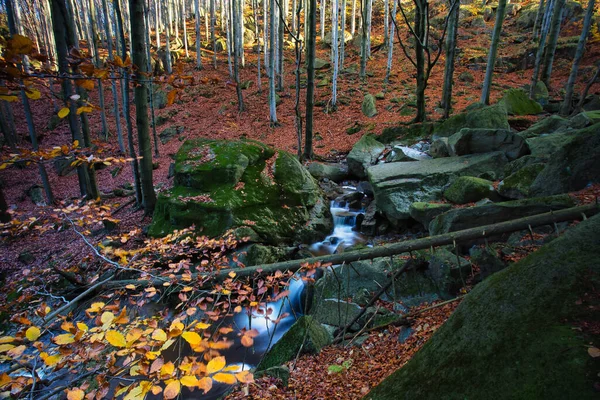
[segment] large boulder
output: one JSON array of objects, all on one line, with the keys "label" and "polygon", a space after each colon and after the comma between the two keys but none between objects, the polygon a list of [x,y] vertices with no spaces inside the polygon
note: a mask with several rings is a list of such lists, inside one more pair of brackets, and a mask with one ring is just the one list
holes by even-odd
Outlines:
[{"label": "large boulder", "polygon": [[351,174],[361,179],[366,177],[366,169],[370,166],[376,163],[379,157],[385,149],[385,146],[370,135],[364,135],[353,147],[347,158],[348,167]]},{"label": "large boulder", "polygon": [[541,113],[543,110],[542,106],[536,101],[529,98],[528,94],[522,89],[513,88],[506,91],[505,92],[500,102],[504,105],[508,114],[520,116],[527,115],[532,115]]},{"label": "large boulder", "polygon": [[342,164],[332,163],[312,162],[308,164],[307,168],[310,174],[314,177],[318,179],[323,179],[325,178],[335,182],[339,182],[349,179],[349,174],[348,167]]},{"label": "large boulder", "polygon": [[410,216],[414,219],[422,224],[427,229],[432,220],[439,215],[450,210],[452,207],[452,205],[445,203],[436,203],[416,202],[410,205],[409,212]]},{"label": "large boulder", "polygon": [[518,135],[526,139],[539,136],[540,135],[553,133],[560,130],[563,130],[569,126],[569,120],[558,115],[552,115],[537,122],[524,131],[518,133]]},{"label": "large boulder", "polygon": [[592,347],[599,348],[598,336],[581,321],[598,321],[599,297],[591,295],[600,284],[600,215],[583,222],[520,262],[494,274],[471,291],[448,320],[406,365],[392,374],[365,396],[368,400],[429,399],[483,399],[595,399],[599,395],[595,389],[600,359],[591,357]]},{"label": "large boulder", "polygon": [[454,181],[444,192],[444,197],[449,201],[456,204],[464,204],[478,201],[484,199],[494,199],[498,196],[493,186],[493,182],[480,178],[468,176],[461,176]]},{"label": "large boulder", "polygon": [[373,117],[377,114],[376,101],[375,97],[371,94],[366,94],[364,97],[361,109],[364,115],[368,117]]},{"label": "large boulder", "polygon": [[248,226],[259,235],[265,243],[298,242],[308,242],[322,238],[331,230],[332,222],[328,206],[317,183],[304,167],[289,153],[282,151],[277,152],[262,143],[254,141],[226,141],[203,139],[187,140],[176,155],[174,185],[173,189],[159,194],[149,234],[153,236],[164,236],[173,230],[195,225],[200,232],[211,237],[219,236],[229,229]]},{"label": "large boulder", "polygon": [[514,173],[507,176],[498,184],[498,193],[503,196],[512,199],[520,199],[528,197],[531,195],[531,187],[536,178],[545,167],[545,163],[533,163],[525,166]]},{"label": "large boulder", "polygon": [[431,235],[437,235],[506,221],[510,220],[567,208],[574,206],[574,201],[567,195],[557,195],[559,196],[542,197],[487,204],[483,205],[451,210],[436,217],[429,225],[429,231]]},{"label": "large boulder", "polygon": [[496,104],[496,105],[484,107],[477,107],[470,111],[452,116],[438,126],[433,129],[433,139],[450,136],[464,128],[491,129],[510,129],[506,110],[502,104]]},{"label": "large boulder", "polygon": [[328,331],[318,322],[310,316],[301,316],[272,348],[266,353],[257,367],[255,371],[262,371],[274,367],[282,365],[286,362],[292,360],[300,353],[305,353],[312,354],[317,353],[324,347],[328,345],[332,342],[332,338]]},{"label": "large boulder", "polygon": [[503,151],[509,160],[513,160],[523,156],[529,153],[529,149],[525,140],[520,136],[504,129],[475,129],[465,128],[456,133],[448,138],[449,155],[461,155],[482,153],[486,153],[496,151]]},{"label": "large boulder", "polygon": [[552,156],[548,164],[535,179],[531,187],[531,193],[535,195],[545,195],[561,193],[578,190],[593,182],[600,182],[600,122],[586,128],[574,132]]},{"label": "large boulder", "polygon": [[[347,31],[338,30],[338,40],[341,42],[342,35],[344,39],[345,44],[351,41],[353,37],[351,33]],[[326,45],[331,46],[332,42],[332,33],[331,31],[325,34],[324,41],[323,41]]]},{"label": "large boulder", "polygon": [[478,176],[484,174],[501,175],[507,159],[503,152],[492,153],[409,162],[404,162],[380,164],[366,169],[373,188],[374,194],[378,207],[392,223],[397,224],[410,217],[410,205],[416,202],[428,202],[440,199],[443,191],[448,184],[459,176]]}]

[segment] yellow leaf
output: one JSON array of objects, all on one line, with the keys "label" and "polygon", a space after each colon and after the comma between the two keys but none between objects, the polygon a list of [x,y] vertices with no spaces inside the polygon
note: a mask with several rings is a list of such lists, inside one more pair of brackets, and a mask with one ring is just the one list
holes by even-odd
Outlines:
[{"label": "yellow leaf", "polygon": [[591,357],[595,358],[600,357],[600,349],[599,349],[595,347],[591,347],[589,348],[588,349],[588,353]]},{"label": "yellow leaf", "polygon": [[14,102],[18,100],[18,97],[14,95],[0,95],[0,100],[6,101],[9,102]]},{"label": "yellow leaf", "polygon": [[116,392],[115,394],[115,398],[121,395],[127,391],[131,386],[132,385],[128,385],[128,386],[123,387]]},{"label": "yellow leaf", "polygon": [[3,336],[5,337],[0,337],[0,344],[9,343],[13,342],[15,339],[14,337],[10,336]]},{"label": "yellow leaf", "polygon": [[212,386],[212,379],[208,377],[205,377],[200,380],[199,380],[197,385],[199,388],[204,390],[204,393],[206,393],[211,390]]},{"label": "yellow leaf", "polygon": [[182,336],[189,344],[193,346],[198,345],[201,341],[202,340],[199,334],[195,332],[183,332]]},{"label": "yellow leaf", "polygon": [[60,345],[64,345],[72,343],[75,341],[74,336],[73,334],[67,333],[66,334],[62,334],[57,336],[53,339],[54,343]]},{"label": "yellow leaf", "polygon": [[166,341],[167,339],[167,335],[165,331],[161,329],[156,329],[152,334],[152,339],[159,341]]},{"label": "yellow leaf", "polygon": [[221,356],[220,357],[216,357],[210,360],[207,365],[207,369],[206,374],[210,374],[214,373],[223,369],[226,363],[225,358],[226,357]]},{"label": "yellow leaf", "polygon": [[180,379],[180,383],[184,386],[189,387],[196,387],[198,383],[198,378],[197,380],[196,376],[190,375],[192,376],[184,376]]},{"label": "yellow leaf", "polygon": [[58,117],[62,119],[69,115],[70,111],[70,109],[66,107],[63,107],[58,113]]},{"label": "yellow leaf", "polygon": [[92,112],[93,110],[93,108],[89,106],[82,106],[77,109],[76,114],[79,115],[85,112],[86,113]]},{"label": "yellow leaf", "polygon": [[101,317],[101,321],[103,325],[103,328],[106,329],[113,321],[115,317],[113,313],[108,311],[106,312],[104,312]]},{"label": "yellow leaf", "polygon": [[161,375],[165,376],[169,376],[173,375],[175,368],[174,364],[172,362],[168,362],[161,367]]},{"label": "yellow leaf", "polygon": [[126,334],[126,337],[127,347],[131,347],[131,345],[139,339],[142,335],[142,330],[138,328],[134,328]]},{"label": "yellow leaf", "polygon": [[2,353],[10,350],[14,348],[15,346],[11,344],[4,344],[0,345],[0,353]]},{"label": "yellow leaf", "polygon": [[200,322],[194,327],[197,329],[204,330],[210,327],[211,325],[206,323]]},{"label": "yellow leaf", "polygon": [[0,170],[1,170],[5,169],[8,165],[8,163],[2,163],[4,164],[0,164]]},{"label": "yellow leaf", "polygon": [[33,49],[33,42],[27,37],[15,33],[9,41],[8,46],[11,50],[18,54],[30,54]]},{"label": "yellow leaf", "polygon": [[28,340],[33,341],[37,340],[39,337],[41,333],[40,329],[37,327],[33,326],[28,328],[25,334]]},{"label": "yellow leaf", "polygon": [[130,368],[129,373],[132,376],[139,376],[140,374],[140,369],[141,369],[140,365],[135,365]]},{"label": "yellow leaf", "polygon": [[169,348],[175,341],[175,340],[176,339],[172,338],[163,343],[160,350],[165,350]]},{"label": "yellow leaf", "polygon": [[236,274],[234,271],[230,271],[232,272],[229,272],[228,276],[232,278],[233,278],[237,275]]},{"label": "yellow leaf", "polygon": [[40,356],[44,362],[47,366],[51,367],[57,364],[62,358],[61,354],[57,354],[50,356],[46,352],[42,352],[41,354],[40,352]]},{"label": "yellow leaf", "polygon": [[134,387],[123,399],[124,400],[143,400],[151,388],[152,386],[151,382],[147,381],[141,381],[138,386]]},{"label": "yellow leaf", "polygon": [[235,384],[237,380],[235,376],[231,374],[220,373],[216,373],[212,378],[216,381],[221,383],[230,384]]},{"label": "yellow leaf", "polygon": [[[127,285],[126,284],[125,288],[130,290],[134,290],[136,288],[135,285],[131,284]],[[111,163],[107,164],[107,165],[111,165],[109,164]],[[106,165],[106,162],[105,163]]]},{"label": "yellow leaf", "polygon": [[79,322],[77,322],[77,326],[80,331],[86,332],[90,329],[88,327],[85,323]]},{"label": "yellow leaf", "polygon": [[[92,304],[92,308],[96,305],[101,305],[99,310],[95,311],[90,311],[91,312],[98,312],[103,308],[105,304],[101,302],[97,302],[99,303],[94,303]],[[79,146],[79,142],[78,140],[74,140],[73,143],[73,147],[76,148]],[[87,310],[89,311],[89,309]]]},{"label": "yellow leaf", "polygon": [[85,394],[86,393],[82,390],[78,388],[77,389],[73,389],[71,390],[67,389],[67,399],[70,400],[81,400],[84,398]]},{"label": "yellow leaf", "polygon": [[106,332],[106,340],[112,345],[116,347],[126,347],[127,343],[124,336],[119,332],[114,330],[110,330]]},{"label": "yellow leaf", "polygon": [[30,99],[35,100],[40,99],[41,95],[41,94],[38,90],[32,89],[27,89],[25,92],[27,97]]},{"label": "yellow leaf", "polygon": [[76,83],[76,85],[86,90],[90,91],[94,89],[94,82],[95,81],[86,79],[87,80],[78,80]]},{"label": "yellow leaf", "polygon": [[173,399],[179,395],[180,391],[180,383],[178,380],[174,380],[169,383],[165,388],[163,393],[164,399],[168,400]]}]

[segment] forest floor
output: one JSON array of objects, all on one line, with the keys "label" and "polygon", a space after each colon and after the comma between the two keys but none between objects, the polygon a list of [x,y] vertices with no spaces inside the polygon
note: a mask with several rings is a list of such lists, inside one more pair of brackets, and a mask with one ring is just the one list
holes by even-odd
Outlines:
[{"label": "forest floor", "polygon": [[[280,126],[272,127],[269,121],[267,81],[263,71],[262,90],[258,90],[256,82],[256,55],[246,48],[246,67],[241,69],[240,81],[254,81],[244,92],[245,112],[238,112],[235,86],[229,78],[226,53],[218,54],[218,68],[214,70],[210,54],[203,58],[204,70],[194,70],[195,53],[190,52],[190,62],[180,61],[184,74],[194,75],[194,88],[181,91],[174,104],[157,111],[157,115],[174,114],[165,125],[157,127],[158,131],[170,126],[184,126],[184,131],[179,137],[159,146],[158,167],[154,172],[155,186],[158,190],[172,186],[172,179],[168,178],[169,166],[182,140],[199,137],[234,140],[245,137],[258,140],[293,153],[297,153],[297,139],[294,118],[294,55],[292,49],[286,50],[285,85],[277,111]],[[252,398],[328,398],[353,399],[362,397],[374,385],[408,360],[449,316],[459,303],[455,302],[419,315],[412,325],[416,332],[403,344],[397,340],[399,327],[391,327],[384,331],[372,333],[362,346],[331,347],[316,356],[302,356],[296,361],[288,389],[283,389],[266,377],[249,386]],[[338,97],[346,100],[334,111],[326,112],[326,106],[316,107],[314,122],[316,156],[325,160],[337,160],[344,157],[364,133],[380,133],[384,128],[411,122],[415,110],[404,105],[412,101],[415,87],[414,69],[396,44],[390,83],[385,83],[387,50],[374,51],[367,65],[368,79],[363,83],[356,73],[341,73],[338,82]],[[75,267],[94,256],[92,250],[70,228],[3,241],[0,245],[0,272],[12,280],[61,279],[47,267],[52,262]],[[494,21],[490,21],[482,28],[460,27],[459,32],[459,54],[454,77],[468,71],[474,77],[472,82],[454,81],[454,112],[460,112],[468,105],[479,100],[486,63],[475,65],[470,61],[480,53],[486,55]],[[22,169],[12,168],[0,171],[0,179],[8,202],[16,219],[50,218],[54,207],[36,207],[25,193],[40,180],[37,168],[30,166]],[[53,131],[44,130],[55,110],[46,89],[45,100],[33,102],[33,112],[41,147],[48,148],[68,143],[71,137],[65,120]],[[140,227],[149,225],[151,217],[129,205],[115,215],[120,221],[112,236],[129,234],[141,243],[143,236]],[[98,137],[100,117],[96,111],[90,115],[91,127],[99,147],[105,155],[118,155],[115,119],[112,114],[112,95],[109,85],[104,84],[106,107],[111,135],[107,143]],[[494,77],[491,99],[492,104],[501,97],[503,90],[528,84],[532,73],[531,69],[507,73],[499,67]],[[49,164],[48,170],[54,195],[64,205],[80,197],[76,174],[60,178]],[[444,59],[443,54],[429,79],[426,106],[429,120],[442,118],[437,109],[441,96]],[[131,169],[127,163],[119,171],[111,167],[98,171],[99,190],[106,194],[133,181]],[[510,17],[500,44],[500,57],[523,52],[534,45],[528,40],[518,44],[515,38],[523,35]],[[588,43],[584,59],[581,64],[577,90],[581,89],[594,72],[594,64],[600,57],[600,38],[595,34]],[[570,70],[571,60],[557,58],[553,72],[550,98],[560,98]],[[362,98],[367,92],[373,94],[384,92],[385,99],[377,102],[378,115],[368,119],[361,111]],[[19,137],[24,138],[28,135],[22,108],[15,105],[14,112]],[[359,57],[357,47],[348,43],[345,66],[355,66],[358,72]],[[316,88],[316,103],[327,105],[331,98],[330,86]],[[596,185],[579,194],[587,203],[599,195],[600,189]],[[564,37],[579,35],[580,23],[565,26],[562,33]],[[317,45],[318,57],[329,60],[329,49],[318,38]],[[108,197],[105,202],[116,207],[131,199]],[[350,366],[339,373],[328,373],[328,366],[344,364]],[[363,127],[360,132],[348,135],[346,130],[358,123]],[[382,32],[373,35],[373,43],[382,42]],[[599,93],[600,85],[596,84],[589,93]],[[301,110],[304,105],[305,89],[301,93]],[[5,156],[10,152],[5,147],[0,155]],[[98,235],[95,240],[102,241],[106,235]],[[97,105],[97,94],[92,93],[92,99]],[[382,26],[381,21],[374,20],[373,25]],[[31,255],[24,262],[23,254]],[[242,396],[242,391],[231,398]]]}]

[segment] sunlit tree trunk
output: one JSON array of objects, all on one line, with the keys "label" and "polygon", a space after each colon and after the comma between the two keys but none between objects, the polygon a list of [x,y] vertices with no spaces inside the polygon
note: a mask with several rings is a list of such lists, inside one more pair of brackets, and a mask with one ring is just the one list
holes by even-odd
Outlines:
[{"label": "sunlit tree trunk", "polygon": [[277,19],[277,69],[276,73],[277,81],[277,91],[283,91],[284,81],[284,30],[285,14],[282,15],[281,9],[278,7],[276,7]]},{"label": "sunlit tree trunk", "polygon": [[148,105],[148,94],[146,84],[147,61],[146,59],[144,15],[144,0],[129,0],[130,8],[130,18],[132,41],[133,45],[132,52],[132,61],[134,66],[136,83],[134,93],[136,108],[136,122],[138,137],[138,144],[140,160],[140,174],[142,194],[142,205],[147,215],[153,212],[156,201],[156,196],[154,190],[152,173],[153,169],[152,164],[152,149],[149,131],[147,103]]},{"label": "sunlit tree trunk", "polygon": [[345,38],[346,18],[347,4],[347,0],[342,0],[341,9],[341,19],[340,23],[341,27],[341,35],[339,62],[339,67],[342,71],[344,67],[345,51]]},{"label": "sunlit tree trunk", "polygon": [[216,43],[215,28],[216,19],[215,8],[215,0],[210,0],[210,32],[213,54],[213,61],[214,67],[216,70],[217,66]]},{"label": "sunlit tree trunk", "polygon": [[194,0],[194,4],[195,26],[195,32],[196,36],[195,40],[196,44],[195,43],[196,49],[196,70],[202,70],[201,51],[201,36],[200,17],[200,13],[199,0]]},{"label": "sunlit tree trunk", "polygon": [[160,8],[159,4],[160,0],[155,0],[154,3],[155,26],[156,46],[157,49],[160,49],[161,45],[160,37],[161,27],[161,19]]},{"label": "sunlit tree trunk", "polygon": [[370,0],[361,0],[361,14],[362,18],[361,37],[361,51],[360,70],[359,75],[361,79],[366,79],[366,68],[367,60],[369,56],[369,52],[368,48],[369,46],[368,33],[371,28],[369,19],[370,9],[369,11]]},{"label": "sunlit tree trunk", "polygon": [[545,84],[547,88],[550,88],[550,80],[552,72],[553,62],[556,49],[560,32],[562,18],[565,2],[567,0],[557,0],[553,14],[549,35],[544,55],[543,64],[543,68],[541,72],[540,80]]},{"label": "sunlit tree trunk", "polygon": [[232,50],[235,45],[232,32],[232,23],[231,25],[232,8],[231,10],[233,0],[223,0],[226,7],[226,13],[225,24],[227,47],[228,65],[229,71],[229,75],[232,79],[234,74],[233,70],[232,55]]},{"label": "sunlit tree trunk", "polygon": [[[352,12],[351,29],[351,33],[353,37],[355,35],[356,27],[356,12],[357,6],[356,8],[357,2],[357,0],[352,0]],[[397,0],[393,0],[395,1]]]},{"label": "sunlit tree trunk", "polygon": [[325,35],[325,31],[326,11],[326,1],[328,0],[321,0],[320,21],[321,39],[323,42]]},{"label": "sunlit tree trunk", "polygon": [[339,60],[339,44],[338,35],[339,31],[338,22],[338,18],[339,0],[332,0],[332,10],[331,33],[331,42],[332,56],[333,66],[332,89],[332,94],[331,105],[334,110],[337,104],[337,80],[338,76]]},{"label": "sunlit tree trunk", "polygon": [[165,26],[165,41],[166,39],[165,48],[165,60],[166,64],[165,67],[168,74],[172,73],[171,49],[170,33],[171,27],[171,18],[170,5],[167,11],[163,13],[167,19]]},{"label": "sunlit tree trunk", "polygon": [[487,105],[489,101],[493,71],[494,70],[500,36],[505,16],[506,4],[507,0],[500,0],[496,12],[496,18],[491,40],[491,43],[488,56],[488,60],[486,70],[480,102]]},{"label": "sunlit tree trunk", "polygon": [[186,57],[187,58],[189,58],[188,41],[187,34],[186,17],[185,0],[181,0],[181,18],[183,29],[183,37],[184,49]]},{"label": "sunlit tree trunk", "polygon": [[269,71],[269,105],[270,121],[272,125],[278,124],[276,108],[276,78],[275,74],[276,54],[276,36],[277,30],[276,25],[277,21],[276,17],[275,0],[270,0],[270,25],[269,56],[269,63],[268,67]]},{"label": "sunlit tree trunk", "polygon": [[259,26],[257,17],[258,13],[257,8],[259,7],[258,0],[252,0],[252,5],[254,20],[255,31],[255,35],[257,43],[257,86],[259,93],[262,89],[261,74],[261,48],[259,32]]},{"label": "sunlit tree trunk", "polygon": [[241,85],[240,86],[239,71],[239,64],[240,54],[243,50],[240,45],[240,41],[236,39],[241,35],[239,21],[238,22],[239,15],[239,11],[238,9],[239,5],[238,0],[232,0],[232,17],[233,33],[235,46],[234,51],[234,78],[236,86],[236,91],[238,102],[238,108],[239,112],[244,111],[244,104]]},{"label": "sunlit tree trunk", "polygon": [[[561,115],[568,115],[571,110],[571,106],[574,90],[574,86],[577,78],[579,65],[585,51],[585,45],[590,31],[591,23],[594,11],[595,0],[589,0],[587,9],[580,37],[578,43],[570,74],[566,86],[566,94],[560,110]],[[591,85],[596,79],[600,70],[600,66],[599,66],[594,77],[593,76],[591,83],[585,88],[588,90]],[[587,93],[587,90],[582,96],[580,103],[582,104]]]},{"label": "sunlit tree trunk", "polygon": [[393,46],[395,31],[395,20],[397,12],[397,0],[393,0],[393,8],[391,18],[391,23],[389,28],[388,47],[388,56],[386,72],[385,81],[387,83],[389,83],[391,73],[393,57]]},{"label": "sunlit tree trunk", "polygon": [[306,109],[306,123],[305,140],[303,158],[306,159],[312,159],[313,155],[313,123],[314,101],[314,85],[315,71],[314,67],[316,48],[316,36],[317,32],[316,27],[316,11],[317,7],[316,0],[309,0],[309,6],[307,10],[308,19],[309,33],[307,39],[307,76]]}]

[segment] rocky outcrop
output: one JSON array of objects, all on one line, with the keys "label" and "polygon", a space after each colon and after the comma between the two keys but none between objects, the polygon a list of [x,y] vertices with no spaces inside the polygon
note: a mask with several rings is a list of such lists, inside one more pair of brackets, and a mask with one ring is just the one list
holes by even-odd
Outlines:
[{"label": "rocky outcrop", "polygon": [[541,113],[543,110],[542,106],[536,101],[529,98],[528,94],[522,89],[513,88],[506,90],[500,103],[504,105],[508,114],[520,116],[527,115],[533,115]]},{"label": "rocky outcrop", "polygon": [[349,174],[348,167],[342,164],[326,163],[316,162],[312,162],[308,164],[307,168],[310,174],[317,179],[323,179],[325,178],[335,182],[339,182],[349,179]]},{"label": "rocky outcrop", "polygon": [[429,224],[429,231],[432,236],[501,222],[524,217],[567,208],[574,206],[574,201],[567,195],[557,195],[559,196],[542,197],[488,204],[466,208],[454,209],[439,215]]},{"label": "rocky outcrop", "polygon": [[375,164],[385,149],[385,146],[370,135],[364,135],[353,147],[347,158],[348,167],[351,174],[361,179],[366,177],[366,169],[370,166]]},{"label": "rocky outcrop", "polygon": [[520,136],[504,129],[473,129],[465,128],[456,133],[448,138],[448,151],[451,156],[471,154],[486,153],[496,151],[503,151],[509,160],[514,160],[523,156],[529,153],[529,148],[525,140]]},{"label": "rocky outcrop", "polygon": [[562,236],[521,261],[495,274],[474,288],[447,321],[406,365],[392,374],[364,397],[371,400],[426,399],[596,399],[598,394],[596,390],[598,359],[589,356],[590,345],[598,347],[598,338],[577,327],[576,321],[597,320],[598,298],[589,296],[600,284],[600,265],[597,261],[600,253],[600,215],[578,224]]},{"label": "rocky outcrop", "polygon": [[409,162],[402,162],[376,165],[367,169],[370,183],[371,182],[378,207],[392,223],[396,224],[410,217],[410,205],[416,202],[427,202],[440,199],[442,192],[448,184],[459,176],[476,176],[487,174],[501,175],[507,159],[503,152],[492,153]]},{"label": "rocky outcrop", "polygon": [[456,204],[464,204],[478,201],[486,198],[491,199],[497,198],[497,194],[494,189],[493,182],[480,178],[467,176],[463,176],[456,179],[444,192],[444,197],[449,201]]},{"label": "rocky outcrop", "polygon": [[166,235],[173,230],[195,225],[200,232],[211,237],[219,236],[229,229],[249,227],[266,243],[279,244],[289,242],[310,242],[324,237],[333,227],[328,205],[317,183],[304,167],[289,153],[282,151],[277,152],[262,143],[253,141],[224,141],[204,139],[187,140],[177,154],[175,164],[174,188],[159,194],[149,234],[153,236]]},{"label": "rocky outcrop", "polygon": [[510,130],[506,110],[502,104],[496,104],[496,105],[484,107],[476,106],[473,110],[460,114],[455,115],[449,118],[433,130],[433,139],[450,136],[458,132],[463,128],[482,129],[501,129]]}]

